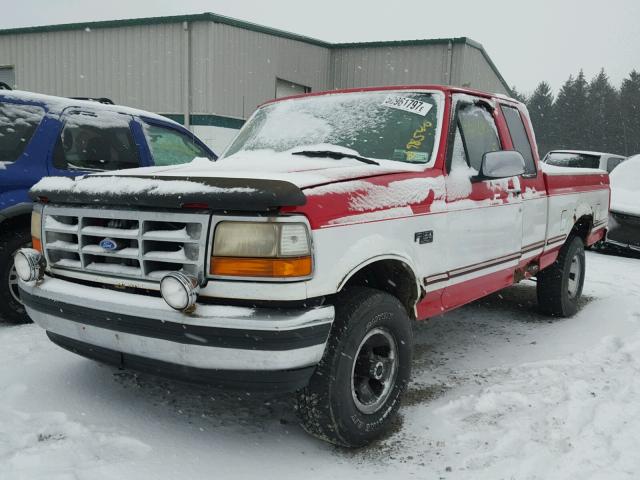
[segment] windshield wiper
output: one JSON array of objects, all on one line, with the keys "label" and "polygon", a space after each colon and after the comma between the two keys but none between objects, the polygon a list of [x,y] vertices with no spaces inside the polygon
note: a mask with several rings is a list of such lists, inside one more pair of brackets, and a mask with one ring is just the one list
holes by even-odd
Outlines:
[{"label": "windshield wiper", "polygon": [[357,160],[363,163],[374,165],[381,165],[375,161],[368,158],[353,154],[347,153],[338,152],[329,150],[304,150],[302,151],[298,151],[291,153],[294,155],[298,155],[310,157],[320,157],[336,159],[349,158]]}]

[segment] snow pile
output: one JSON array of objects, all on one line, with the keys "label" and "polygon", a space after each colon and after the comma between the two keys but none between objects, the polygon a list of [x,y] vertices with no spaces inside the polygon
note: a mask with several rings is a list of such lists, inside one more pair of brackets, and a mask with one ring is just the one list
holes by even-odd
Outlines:
[{"label": "snow pile", "polygon": [[640,216],[640,155],[636,155],[623,162],[610,174],[611,192],[611,210],[617,212]]},{"label": "snow pile", "polygon": [[161,196],[186,194],[191,193],[211,193],[254,192],[256,189],[243,187],[225,188],[210,186],[188,180],[158,180],[141,178],[94,176],[87,176],[74,179],[66,177],[46,177],[40,180],[32,189],[35,193],[49,191],[74,193],[97,194],[138,195],[143,194]]},{"label": "snow pile", "polygon": [[[9,479],[23,478],[27,479],[78,478],[69,472],[81,472],[88,467],[94,469],[98,466],[133,460],[143,457],[152,450],[149,446],[133,438],[105,429],[97,429],[93,426],[71,421],[64,412],[46,411],[34,413],[27,413],[0,405],[0,477]],[[15,386],[10,389],[0,390],[3,399],[12,390],[16,390]]]}]

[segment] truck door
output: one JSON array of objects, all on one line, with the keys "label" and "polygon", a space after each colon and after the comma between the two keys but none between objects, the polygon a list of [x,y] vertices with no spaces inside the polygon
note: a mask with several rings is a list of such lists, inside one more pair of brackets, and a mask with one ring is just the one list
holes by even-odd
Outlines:
[{"label": "truck door", "polygon": [[512,148],[521,153],[525,162],[525,172],[520,181],[520,187],[522,191],[522,220],[523,222],[521,267],[542,253],[545,243],[547,218],[547,205],[548,199],[542,173],[538,172],[536,161],[537,156],[536,149],[531,147],[535,144],[531,130],[527,128],[526,116],[514,105],[501,104],[501,109],[508,130]]},{"label": "truck door", "polygon": [[494,106],[484,99],[454,95],[453,110],[453,121],[450,132],[445,184],[446,188],[447,246],[448,264],[447,281],[442,300],[444,308],[449,309],[481,297],[511,284],[513,280],[513,273],[520,259],[522,234],[522,213],[520,179],[515,177],[498,180],[480,180],[474,177],[478,174],[485,153],[504,149],[504,142],[499,135],[496,123]]}]

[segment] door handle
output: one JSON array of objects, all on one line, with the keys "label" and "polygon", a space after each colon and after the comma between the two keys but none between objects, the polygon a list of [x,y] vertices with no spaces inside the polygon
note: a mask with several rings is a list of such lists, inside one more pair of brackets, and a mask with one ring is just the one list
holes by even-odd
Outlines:
[{"label": "door handle", "polygon": [[516,196],[520,195],[522,191],[521,190],[520,188],[509,188],[508,187],[507,192],[512,193]]}]

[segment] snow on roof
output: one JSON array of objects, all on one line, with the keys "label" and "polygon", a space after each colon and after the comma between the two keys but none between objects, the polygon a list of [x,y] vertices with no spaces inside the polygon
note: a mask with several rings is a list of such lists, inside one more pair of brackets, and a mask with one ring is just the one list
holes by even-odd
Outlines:
[{"label": "snow on roof", "polygon": [[130,107],[119,105],[110,105],[88,100],[81,100],[63,97],[48,95],[34,92],[15,90],[2,90],[0,93],[0,99],[10,99],[29,102],[30,103],[45,106],[50,112],[59,113],[70,107],[86,108],[99,111],[107,111],[141,117],[149,118],[179,125],[179,124],[168,118],[155,113]]},{"label": "snow on roof", "polygon": [[599,152],[595,151],[577,150],[569,150],[562,149],[558,150],[553,150],[548,152],[548,154],[559,153],[577,154],[586,155],[601,156],[605,155],[610,156],[622,156],[613,153]]}]

